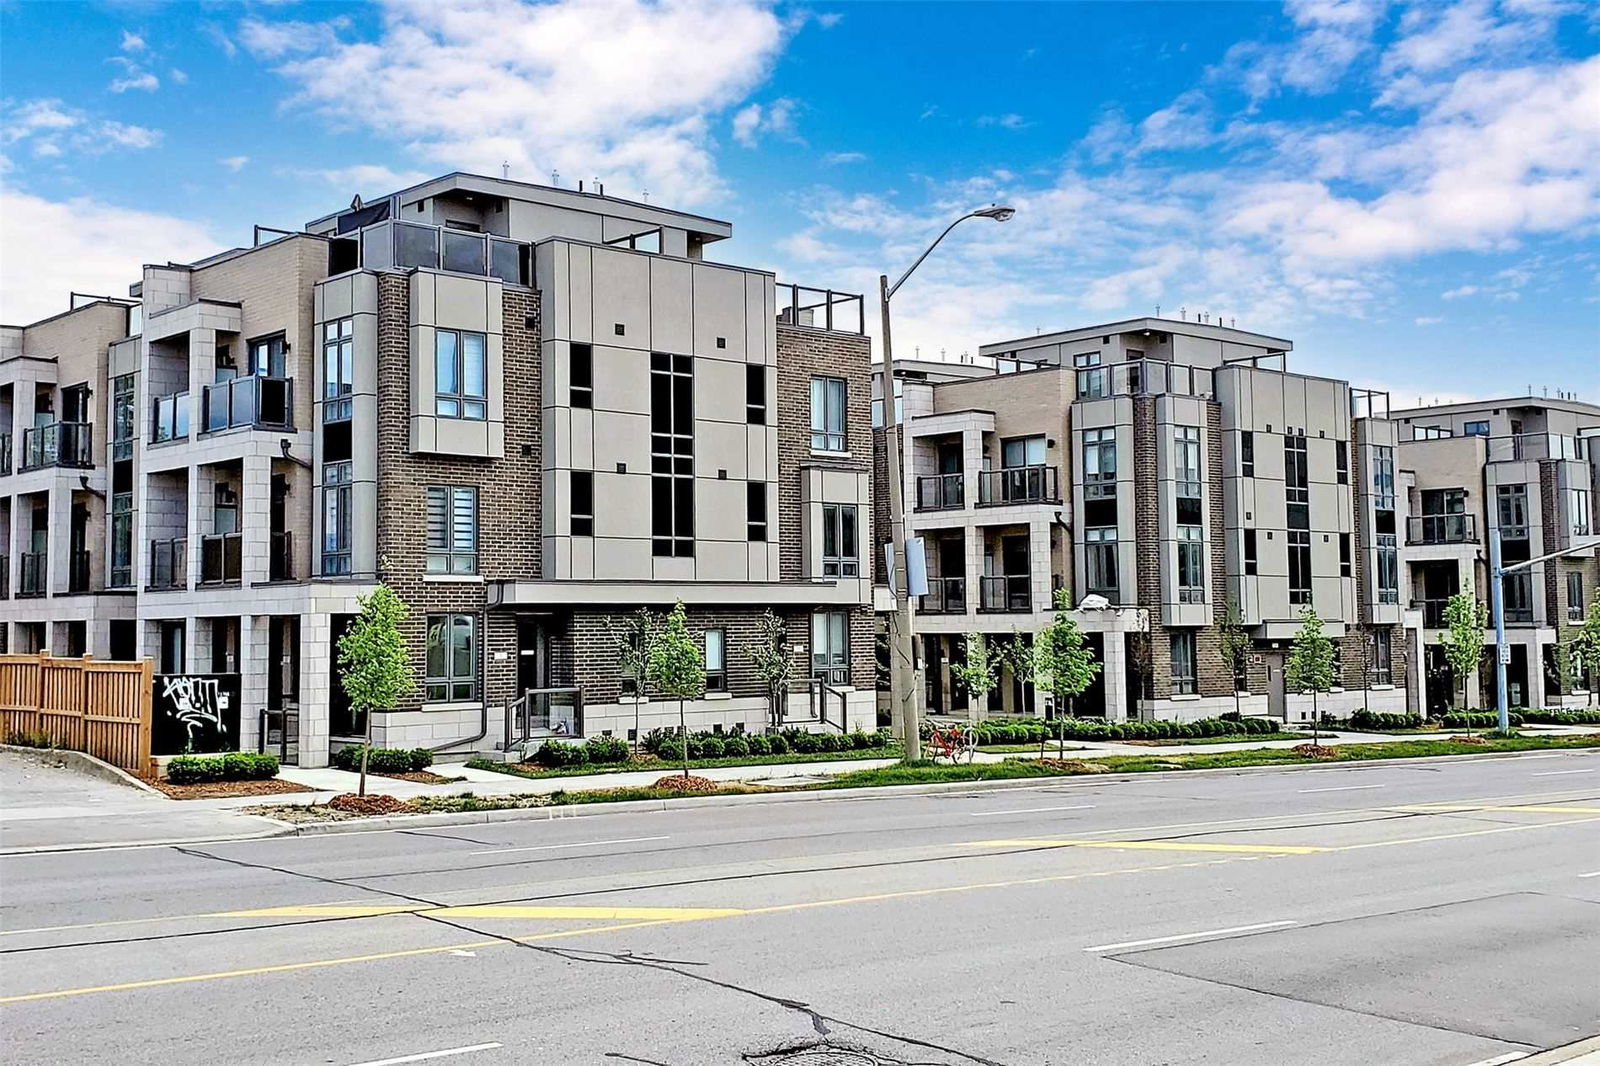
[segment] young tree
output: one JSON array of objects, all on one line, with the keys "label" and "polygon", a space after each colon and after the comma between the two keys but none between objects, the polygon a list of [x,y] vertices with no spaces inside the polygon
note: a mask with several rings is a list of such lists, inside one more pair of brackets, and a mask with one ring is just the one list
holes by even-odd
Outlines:
[{"label": "young tree", "polygon": [[1248,657],[1253,645],[1250,637],[1243,627],[1241,614],[1237,602],[1230,599],[1225,615],[1219,626],[1218,658],[1227,669],[1232,678],[1236,704],[1236,713],[1243,713],[1239,692],[1248,668]]},{"label": "young tree", "polygon": [[1317,693],[1331,688],[1334,677],[1334,650],[1332,642],[1324,633],[1322,622],[1312,607],[1308,605],[1302,611],[1303,625],[1293,640],[1285,670],[1286,685],[1292,690],[1311,693],[1313,700],[1313,745],[1320,745],[1320,715],[1317,703]]},{"label": "young tree", "polygon": [[1587,674],[1589,680],[1586,686],[1589,693],[1588,703],[1593,703],[1595,689],[1600,682],[1600,598],[1591,603],[1585,619],[1571,639],[1570,646],[1573,657],[1578,661],[1575,665],[1579,674]]},{"label": "young tree", "polygon": [[1485,607],[1475,596],[1473,585],[1469,577],[1463,589],[1448,600],[1444,614],[1447,630],[1441,639],[1446,659],[1454,676],[1460,679],[1462,690],[1462,712],[1467,715],[1468,731],[1470,735],[1471,700],[1468,692],[1471,674],[1481,663],[1488,619]]},{"label": "young tree", "polygon": [[771,728],[778,729],[782,724],[782,707],[790,686],[793,668],[792,650],[786,622],[768,607],[758,624],[758,638],[748,654],[769,698]]},{"label": "young tree", "polygon": [[[1056,591],[1054,608],[1056,613],[1051,622],[1034,637],[1033,675],[1036,684],[1053,695],[1057,717],[1063,704],[1071,710],[1071,701],[1088,687],[1102,668],[1102,664],[1095,660],[1075,622],[1069,615],[1071,601],[1065,589]],[[1064,730],[1058,732],[1059,754],[1064,755]]]},{"label": "young tree", "polygon": [[648,652],[647,677],[659,695],[676,698],[679,705],[684,777],[689,777],[688,739],[684,701],[703,693],[705,681],[704,663],[699,643],[687,630],[684,604],[679,600],[666,618],[664,624],[653,633]]},{"label": "young tree", "polygon": [[658,624],[656,617],[648,608],[641,607],[632,614],[610,619],[608,625],[616,659],[620,690],[623,683],[631,680],[635,687],[633,703],[635,711],[634,750],[637,755],[640,739],[640,707],[646,700],[646,676],[648,664],[648,652],[653,634]]},{"label": "young tree", "polygon": [[972,699],[973,718],[981,717],[981,713],[989,693],[997,686],[1000,661],[998,650],[990,648],[982,633],[971,633],[964,638],[964,656],[962,660],[950,663],[952,675]]},{"label": "young tree", "polygon": [[[364,716],[366,739],[361,759],[358,795],[365,795],[368,761],[373,739],[373,718],[376,711],[386,710],[415,691],[414,676],[400,628],[408,613],[406,605],[392,589],[380,582],[370,594],[358,598],[359,613],[337,643],[341,685],[353,708]],[[428,641],[436,639],[430,632]]]}]

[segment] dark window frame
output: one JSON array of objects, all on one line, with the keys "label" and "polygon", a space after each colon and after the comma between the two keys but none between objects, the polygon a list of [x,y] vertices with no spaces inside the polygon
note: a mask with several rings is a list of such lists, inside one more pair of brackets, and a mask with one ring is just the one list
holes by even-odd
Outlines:
[{"label": "dark window frame", "polygon": [[[481,519],[478,487],[471,485],[428,485],[425,494],[425,566],[427,574],[469,576],[479,574],[479,546]],[[457,529],[463,518],[462,501],[468,502],[470,514],[464,517],[469,524],[465,530]],[[436,526],[436,519],[442,512],[443,526]]]},{"label": "dark window frame", "polygon": [[[448,703],[475,702],[480,696],[479,664],[481,658],[478,647],[478,615],[452,612],[427,614],[425,625],[425,667],[424,698],[427,703]],[[465,671],[459,670],[455,654],[457,633],[464,626],[469,661]]]},{"label": "dark window frame", "polygon": [[594,475],[592,471],[572,470],[569,474],[569,531],[572,536],[594,537]]},{"label": "dark window frame", "polygon": [[593,409],[593,346],[584,342],[571,342],[569,349],[569,406],[576,409]]},{"label": "dark window frame", "polygon": [[[434,351],[434,417],[480,422],[487,420],[489,381],[489,350],[487,334],[474,331],[436,328]],[[479,375],[483,385],[481,395],[468,390],[469,358],[466,340],[473,337],[481,345],[479,358],[483,361]],[[445,337],[454,337],[454,349],[450,356],[453,361],[451,372],[454,378],[454,389],[446,389],[440,375],[441,360],[446,357],[440,346]]]}]

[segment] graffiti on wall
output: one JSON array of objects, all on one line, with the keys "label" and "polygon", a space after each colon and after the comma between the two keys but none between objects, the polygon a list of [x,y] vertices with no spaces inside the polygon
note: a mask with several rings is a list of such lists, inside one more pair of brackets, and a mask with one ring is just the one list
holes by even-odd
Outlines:
[{"label": "graffiti on wall", "polygon": [[206,675],[157,675],[154,680],[153,753],[160,755],[233,751],[239,749],[239,675]]}]

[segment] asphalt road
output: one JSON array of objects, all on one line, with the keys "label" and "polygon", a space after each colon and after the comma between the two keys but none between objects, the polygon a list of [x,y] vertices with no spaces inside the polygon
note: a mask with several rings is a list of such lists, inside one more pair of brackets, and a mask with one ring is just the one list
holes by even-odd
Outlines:
[{"label": "asphalt road", "polygon": [[13,856],[0,860],[0,1061],[7,1063],[537,1064],[727,1064],[776,1061],[813,1044],[868,1051],[877,1058],[790,1056],[795,1066],[833,1062],[1469,1066],[1600,1033],[1600,753],[1544,754],[1472,761],[1058,783],[1027,789],[741,806],[205,845]]}]

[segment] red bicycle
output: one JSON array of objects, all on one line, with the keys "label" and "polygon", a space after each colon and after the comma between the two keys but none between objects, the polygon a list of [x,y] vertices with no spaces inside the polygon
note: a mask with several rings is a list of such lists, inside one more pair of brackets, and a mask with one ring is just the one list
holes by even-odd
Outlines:
[{"label": "red bicycle", "polygon": [[978,747],[977,731],[971,728],[954,725],[944,729],[934,725],[931,731],[927,744],[930,759],[936,762],[941,758],[947,758],[952,765],[963,761],[971,763]]}]

